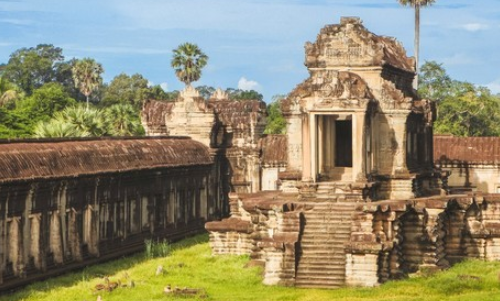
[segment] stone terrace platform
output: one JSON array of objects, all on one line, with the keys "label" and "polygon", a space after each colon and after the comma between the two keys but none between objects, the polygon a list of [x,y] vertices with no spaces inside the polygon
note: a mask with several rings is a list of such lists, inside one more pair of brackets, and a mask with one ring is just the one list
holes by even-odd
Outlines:
[{"label": "stone terrace platform", "polygon": [[372,202],[324,201],[320,199],[313,201],[301,201],[298,194],[284,194],[276,191],[248,195],[231,194],[231,217],[222,221],[206,223],[206,228],[210,233],[210,243],[215,254],[249,254],[254,262],[264,267],[264,283],[303,287],[335,288],[345,286],[375,286],[390,279],[398,279],[421,269],[441,269],[467,258],[478,258],[488,260],[500,259],[500,194],[453,195],[411,199]]}]

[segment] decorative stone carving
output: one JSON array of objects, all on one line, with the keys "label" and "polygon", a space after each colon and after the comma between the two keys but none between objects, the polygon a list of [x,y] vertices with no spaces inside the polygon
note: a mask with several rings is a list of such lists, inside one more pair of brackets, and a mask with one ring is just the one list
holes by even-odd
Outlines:
[{"label": "decorative stone carving", "polygon": [[187,85],[184,90],[180,91],[180,98],[177,99],[180,100],[184,99],[184,101],[191,101],[195,98],[201,97],[198,91],[192,86],[191,85]]},{"label": "decorative stone carving", "polygon": [[210,98],[212,99],[219,100],[227,100],[229,98],[228,93],[224,91],[220,88],[217,88],[216,90]]}]

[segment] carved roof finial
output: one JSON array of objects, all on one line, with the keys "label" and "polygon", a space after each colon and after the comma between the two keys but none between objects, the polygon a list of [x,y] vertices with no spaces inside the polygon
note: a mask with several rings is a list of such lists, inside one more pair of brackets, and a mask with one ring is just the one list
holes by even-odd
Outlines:
[{"label": "carved roof finial", "polygon": [[340,23],[342,24],[340,25],[349,24],[362,24],[362,20],[358,17],[350,17],[344,16],[346,17],[341,17]]},{"label": "carved roof finial", "polygon": [[212,95],[210,98],[212,99],[219,100],[225,100],[229,98],[228,95],[228,93],[224,91],[220,88],[217,88],[217,89]]},{"label": "carved roof finial", "polygon": [[185,100],[193,100],[193,98],[201,97],[198,91],[193,86],[189,85],[187,85],[184,90],[183,89],[180,93],[180,96]]}]

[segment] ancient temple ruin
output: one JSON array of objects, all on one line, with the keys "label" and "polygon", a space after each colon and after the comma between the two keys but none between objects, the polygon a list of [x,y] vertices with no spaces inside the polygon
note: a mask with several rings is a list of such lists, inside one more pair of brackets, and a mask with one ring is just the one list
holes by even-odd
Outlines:
[{"label": "ancient temple ruin", "polygon": [[499,195],[448,195],[447,174],[435,168],[433,162],[433,140],[432,125],[436,115],[433,101],[419,98],[411,86],[415,73],[413,59],[406,56],[405,50],[395,39],[376,35],[368,31],[357,18],[342,18],[340,24],[324,26],[314,43],[305,43],[305,62],[310,77],[295,88],[281,104],[287,121],[286,150],[286,168],[276,173],[280,190],[256,193],[230,193],[230,218],[206,224],[214,254],[247,254],[264,268],[264,283],[306,287],[373,286],[389,279],[397,279],[420,270],[444,268],[467,257],[497,259],[500,255]]},{"label": "ancient temple ruin", "polygon": [[260,181],[260,149],[259,140],[263,133],[266,124],[265,113],[265,102],[257,100],[246,100],[236,101],[230,100],[226,93],[219,89],[206,101],[193,87],[188,86],[174,102],[165,102],[149,100],[145,103],[142,112],[142,121],[147,135],[188,136],[202,143],[219,155],[216,163],[221,167],[220,179],[225,185],[226,195],[229,191],[244,192],[257,192],[261,190]]},{"label": "ancient temple ruin", "polygon": [[185,137],[153,137],[149,138],[125,138],[115,139],[97,138],[0,141],[0,230],[0,291],[76,268],[143,250],[145,239],[178,239],[203,231],[204,223],[209,220],[220,219],[226,210],[213,153],[201,143]]},{"label": "ancient temple ruin", "polygon": [[398,279],[423,269],[443,269],[466,258],[500,260],[500,195],[476,192],[474,178],[489,180],[486,186],[491,192],[500,183],[488,176],[498,171],[496,140],[486,140],[496,147],[484,148],[478,139],[461,140],[453,137],[433,137],[433,122],[436,117],[434,102],[419,98],[412,88],[414,62],[396,40],[370,33],[358,18],[342,18],[340,24],[324,26],[314,43],[307,43],[305,61],[310,76],[295,88],[281,104],[287,123],[287,135],[264,135],[265,103],[258,100],[233,101],[220,89],[208,100],[204,99],[189,85],[174,102],[145,101],[141,116],[148,138],[16,140],[0,142],[0,290],[142,249],[145,238],[177,239],[208,229],[213,254],[248,254],[253,262],[264,267],[264,283],[303,287],[373,286],[390,279]]}]

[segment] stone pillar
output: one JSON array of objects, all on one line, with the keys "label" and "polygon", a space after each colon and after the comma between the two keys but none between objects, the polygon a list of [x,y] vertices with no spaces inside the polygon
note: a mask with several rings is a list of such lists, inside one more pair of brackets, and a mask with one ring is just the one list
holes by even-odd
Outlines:
[{"label": "stone pillar", "polygon": [[382,244],[378,242],[376,236],[372,233],[373,229],[373,215],[369,213],[359,213],[353,216],[352,230],[350,242],[346,249],[346,286],[355,286],[372,287],[378,285],[378,255],[382,249]]},{"label": "stone pillar", "polygon": [[313,178],[311,176],[311,155],[312,157],[311,150],[311,145],[310,124],[311,124],[310,119],[313,117],[309,115],[305,115],[303,124],[302,129],[303,136],[302,153],[302,181],[313,181]]},{"label": "stone pillar", "polygon": [[53,255],[53,260],[56,265],[62,264],[64,260],[61,230],[61,226],[59,212],[60,211],[56,210],[51,212],[50,221],[50,227],[49,248]]},{"label": "stone pillar", "polygon": [[352,142],[353,156],[352,177],[352,181],[360,181],[365,180],[364,161],[364,152],[365,148],[363,144],[365,139],[364,126],[365,116],[365,112],[356,112],[353,114],[352,125]]},{"label": "stone pillar", "polygon": [[406,110],[401,112],[396,112],[392,114],[392,127],[394,142],[393,147],[395,147],[394,151],[393,166],[393,174],[400,175],[404,175],[408,174],[407,164],[406,163],[406,138],[407,140],[406,124],[408,113]]},{"label": "stone pillar", "polygon": [[8,258],[12,265],[13,272],[15,276],[20,276],[23,270],[22,244],[22,236],[20,228],[21,226],[21,217],[19,216],[8,218],[9,230],[8,238],[9,236],[9,243],[8,245],[9,249],[8,254]]},{"label": "stone pillar", "polygon": [[314,114],[310,114],[309,121],[309,126],[310,154],[309,159],[310,169],[309,178],[314,182],[316,182],[317,170],[317,165],[318,161],[317,158],[318,154],[317,149],[318,144],[317,141],[317,135],[316,126],[317,128],[316,115]]},{"label": "stone pillar", "polygon": [[443,213],[444,208],[426,208],[425,211],[426,217],[425,231],[427,243],[423,253],[423,264],[420,268],[434,269],[445,268],[449,266],[448,262],[445,258],[446,256],[444,240],[445,232],[443,222],[440,215]]},{"label": "stone pillar", "polygon": [[41,241],[41,213],[38,213],[29,215],[30,221],[30,233],[31,238],[30,253],[31,257],[33,257],[33,261],[35,268],[39,270],[43,270],[43,265],[42,263],[44,256],[43,248],[40,243]]},{"label": "stone pillar", "polygon": [[288,145],[287,150],[287,170],[295,170],[299,171],[302,170],[303,166],[302,162],[303,158],[302,142],[303,138],[303,118],[300,112],[294,112],[286,115],[287,123],[287,141]]},{"label": "stone pillar", "polygon": [[318,115],[317,118],[317,136],[316,134],[317,140],[317,173],[321,173],[320,174],[324,173],[324,155],[325,141],[324,120],[325,120],[324,115]]},{"label": "stone pillar", "polygon": [[334,133],[334,123],[333,116],[330,115],[325,121],[325,142],[326,146],[325,153],[326,151],[325,162],[325,168],[328,173],[329,173],[331,168],[335,165],[333,164],[334,160],[335,148]]}]

